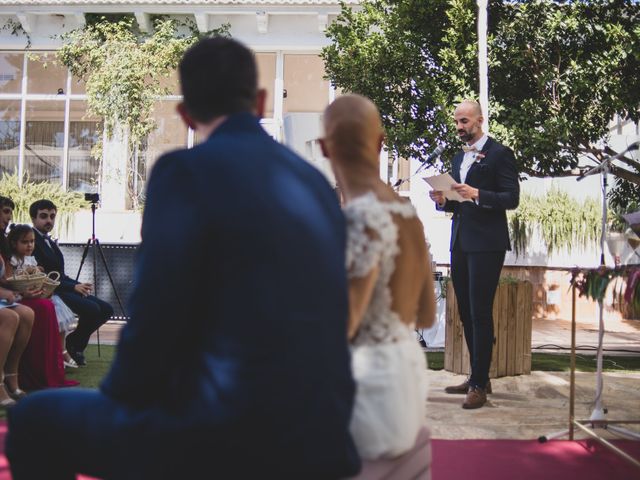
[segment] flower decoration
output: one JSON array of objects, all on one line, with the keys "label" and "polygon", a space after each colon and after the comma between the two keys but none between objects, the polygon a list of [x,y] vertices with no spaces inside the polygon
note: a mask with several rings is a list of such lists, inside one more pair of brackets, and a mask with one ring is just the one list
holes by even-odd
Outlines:
[{"label": "flower decoration", "polygon": [[479,163],[484,157],[485,159],[485,154],[481,152],[476,152],[478,153],[474,153],[474,161],[475,163]]}]

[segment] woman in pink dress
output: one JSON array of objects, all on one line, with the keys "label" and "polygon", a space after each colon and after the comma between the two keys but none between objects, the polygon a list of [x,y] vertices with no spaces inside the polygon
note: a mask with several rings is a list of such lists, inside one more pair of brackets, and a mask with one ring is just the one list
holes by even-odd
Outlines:
[{"label": "woman in pink dress", "polygon": [[[19,303],[28,307],[34,312],[34,321],[29,340],[21,358],[18,371],[21,387],[27,390],[35,390],[52,387],[74,386],[80,384],[76,381],[66,380],[65,376],[62,351],[59,338],[59,331],[55,308],[52,301],[46,298],[41,298],[42,291],[31,291],[22,293]],[[11,269],[8,260],[12,246],[4,235],[0,235],[0,242],[4,243],[2,250],[4,258],[5,274],[11,275]],[[31,244],[31,253],[34,248]]]}]

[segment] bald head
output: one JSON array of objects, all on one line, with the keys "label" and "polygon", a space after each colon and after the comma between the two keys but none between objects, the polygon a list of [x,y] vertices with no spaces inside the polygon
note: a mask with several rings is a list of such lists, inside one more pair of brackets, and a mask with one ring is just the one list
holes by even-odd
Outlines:
[{"label": "bald head", "polygon": [[326,150],[325,154],[333,159],[339,159],[351,162],[366,161],[377,165],[382,141],[384,136],[380,115],[376,106],[368,98],[358,95],[352,94],[340,97],[330,104],[324,112],[324,127],[325,131],[324,144]]},{"label": "bald head", "polygon": [[456,108],[454,112],[454,121],[459,138],[463,141],[470,145],[479,140],[483,134],[482,128],[483,120],[482,111],[479,103],[473,100],[463,100]]},{"label": "bald head", "polygon": [[463,112],[468,115],[478,116],[482,117],[482,110],[480,105],[477,101],[473,100],[466,99],[459,103],[455,111],[458,112]]}]

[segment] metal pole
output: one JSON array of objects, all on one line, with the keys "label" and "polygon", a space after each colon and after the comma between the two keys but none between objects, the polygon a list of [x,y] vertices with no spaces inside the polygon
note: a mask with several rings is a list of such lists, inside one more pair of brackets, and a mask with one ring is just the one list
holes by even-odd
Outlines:
[{"label": "metal pole", "polygon": [[483,131],[488,134],[489,132],[489,111],[488,88],[488,58],[487,35],[488,9],[488,0],[477,0],[478,12],[477,26],[478,40],[479,85],[480,89],[479,96],[479,100],[483,114]]},{"label": "metal pole", "polygon": [[572,314],[571,337],[571,346],[570,369],[570,399],[569,422],[569,440],[574,440],[574,427],[575,405],[575,374],[576,360],[575,356],[576,338],[576,289],[575,284],[572,287]]}]

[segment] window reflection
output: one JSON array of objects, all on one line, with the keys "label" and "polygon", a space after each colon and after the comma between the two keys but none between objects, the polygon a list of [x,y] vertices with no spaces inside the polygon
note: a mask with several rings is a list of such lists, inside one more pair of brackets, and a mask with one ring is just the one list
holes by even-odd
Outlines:
[{"label": "window reflection", "polygon": [[29,55],[27,66],[27,75],[28,79],[27,86],[27,93],[32,94],[57,94],[60,92],[64,93],[66,88],[67,76],[67,69],[57,63],[53,53],[38,53],[40,54]]},{"label": "window reflection", "polygon": [[266,90],[265,110],[264,115],[265,118],[269,118],[273,117],[274,105],[274,91],[276,72],[276,53],[257,53],[255,56],[258,73],[258,87]]},{"label": "window reflection", "polygon": [[92,154],[92,148],[100,141],[101,125],[98,119],[90,116],[86,113],[86,101],[71,101],[70,106],[69,139],[68,148],[68,189],[74,191],[93,192],[97,190],[100,162]]},{"label": "window reflection", "polygon": [[176,109],[178,101],[165,100],[156,104],[154,108],[153,114],[157,127],[155,131],[151,133],[138,151],[134,152],[131,169],[134,174],[129,181],[129,190],[132,195],[142,195],[147,177],[156,160],[163,154],[170,151],[187,147],[188,129],[182,120]]},{"label": "window reflection", "polygon": [[23,54],[13,53],[0,53],[0,93],[20,93],[22,84]]},{"label": "window reflection", "polygon": [[302,112],[322,112],[328,103],[329,95],[329,82],[323,78],[325,74],[323,61],[319,55],[305,54],[286,54],[284,58],[284,87],[286,91],[283,107],[283,113]]},{"label": "window reflection", "polygon": [[20,101],[0,101],[0,173],[14,173],[18,170],[19,153],[20,131]]},{"label": "window reflection", "polygon": [[53,183],[61,183],[62,177],[62,161],[64,142],[64,111],[65,103],[61,101],[28,101],[26,105],[26,129],[24,151],[24,171],[32,182],[40,182],[49,181]]}]

